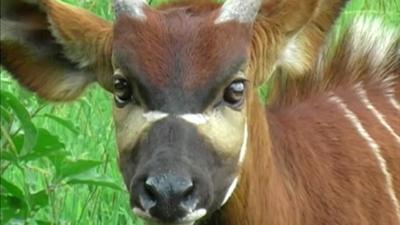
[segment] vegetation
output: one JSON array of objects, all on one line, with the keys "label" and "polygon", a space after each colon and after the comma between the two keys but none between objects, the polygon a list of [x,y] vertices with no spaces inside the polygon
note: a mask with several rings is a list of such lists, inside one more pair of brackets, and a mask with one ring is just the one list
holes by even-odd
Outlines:
[{"label": "vegetation", "polygon": [[[78,225],[82,224],[99,225],[133,225],[140,224],[131,213],[128,194],[125,189],[117,165],[117,155],[111,111],[111,95],[97,86],[93,86],[78,101],[62,104],[49,104],[24,90],[3,70],[1,70],[1,102],[0,106],[1,118],[1,137],[0,142],[1,154],[0,169],[1,177],[0,194],[1,200],[0,215],[0,224],[65,224]],[[353,0],[346,10],[338,27],[342,26],[353,16],[361,13],[377,16],[383,16],[388,23],[395,24],[400,24],[400,0],[384,1],[384,5],[378,4],[376,0]],[[103,17],[111,20],[113,16],[110,4],[111,0],[65,0],[66,2],[86,8]],[[152,4],[158,4],[167,0],[152,0]]]}]

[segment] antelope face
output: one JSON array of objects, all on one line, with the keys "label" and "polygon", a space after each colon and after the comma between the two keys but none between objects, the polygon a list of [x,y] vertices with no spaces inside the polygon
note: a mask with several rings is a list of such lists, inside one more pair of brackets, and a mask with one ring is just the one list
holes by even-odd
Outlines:
[{"label": "antelope face", "polygon": [[127,5],[123,0],[116,8],[121,9],[114,30],[113,64],[114,68],[114,91],[115,101],[114,114],[120,158],[120,167],[131,196],[131,204],[135,213],[150,224],[193,224],[204,216],[209,215],[224,204],[232,193],[237,183],[239,168],[244,157],[247,143],[246,100],[247,79],[245,71],[249,53],[251,30],[250,24],[220,19],[223,14],[216,6],[202,8],[180,7],[160,12],[143,7]]}]

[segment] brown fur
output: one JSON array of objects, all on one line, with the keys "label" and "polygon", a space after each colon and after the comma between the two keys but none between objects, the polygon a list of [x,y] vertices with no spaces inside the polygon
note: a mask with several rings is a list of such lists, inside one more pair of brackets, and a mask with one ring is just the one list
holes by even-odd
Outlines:
[{"label": "brown fur", "polygon": [[[347,0],[309,0],[300,2],[288,0],[275,3],[278,1],[266,1],[254,25],[254,30],[252,52],[252,58],[250,66],[251,72],[255,76],[254,80],[256,87],[266,82],[271,76],[276,77],[282,76],[297,77],[303,75],[311,70],[317,55],[327,35],[328,34]],[[292,40],[295,40],[299,55],[295,62],[286,59],[281,57],[282,52],[288,48],[287,43]],[[292,68],[292,64],[300,64],[303,69]],[[281,58],[278,63],[276,62]]]},{"label": "brown fur", "polygon": [[42,97],[52,100],[70,100],[78,97],[88,84],[96,80],[110,91],[111,57],[112,25],[105,21],[84,10],[51,0],[41,0],[39,4],[31,5],[19,0],[2,3],[2,12],[8,12],[1,16],[2,21],[17,23],[17,27],[10,32],[23,32],[21,36],[7,37],[1,40],[1,64],[8,70],[27,88],[38,93]]},{"label": "brown fur", "polygon": [[[399,112],[391,108],[383,92],[392,86],[396,90],[394,99],[400,100],[400,71],[398,50],[399,40],[395,40],[392,51],[387,52],[386,62],[374,67],[369,55],[351,53],[351,33],[346,34],[335,52],[328,50],[320,54],[320,49],[326,36],[345,1],[306,0],[301,3],[293,0],[282,1],[272,0],[265,3],[254,25],[248,72],[252,82],[247,104],[250,133],[249,150],[242,168],[240,185],[228,203],[219,211],[202,224],[213,225],[348,225],[397,225],[399,221],[387,190],[386,182],[378,163],[369,146],[352,125],[337,104],[329,100],[333,93],[342,98],[349,107],[360,119],[372,137],[382,149],[382,154],[393,177],[394,188],[398,195],[400,187],[399,147],[391,135],[376,119],[361,102],[353,86],[361,82],[371,100],[379,108],[396,133],[400,130]],[[136,72],[147,72],[152,83],[162,86],[166,84],[172,72],[163,63],[177,48],[168,49],[164,46],[173,43],[179,48],[179,41],[192,43],[191,47],[198,49],[197,54],[209,55],[209,47],[223,45],[220,52],[201,61],[191,60],[197,63],[189,68],[196,71],[197,78],[187,78],[184,87],[190,89],[211,82],[213,77],[206,71],[216,71],[219,66],[244,52],[235,47],[244,47],[248,38],[243,38],[249,27],[231,23],[209,28],[215,17],[216,4],[201,3],[197,5],[192,1],[161,7],[176,17],[171,24],[165,24],[164,17],[151,10],[147,11],[148,21],[143,23],[122,17],[117,23],[115,33],[122,36],[113,37],[110,24],[83,11],[49,0],[42,0],[42,11],[33,11],[35,26],[45,30],[47,38],[58,43],[55,50],[64,57],[51,61],[48,55],[41,55],[29,49],[30,45],[14,40],[1,41],[1,63],[16,76],[22,84],[49,99],[58,100],[75,98],[85,86],[96,78],[108,89],[111,85],[111,41],[118,48],[134,49],[137,54],[144,57],[136,60]],[[272,76],[276,84],[273,98],[267,109],[259,102],[256,87],[265,82],[274,70],[275,65],[277,70]],[[291,40],[295,40],[301,56],[298,63],[305,69],[295,70],[281,55]],[[79,72],[78,76],[90,76],[84,82],[60,94],[60,83],[71,78],[65,76],[70,71]],[[76,66],[84,58],[90,63],[79,70]],[[359,59],[360,64],[348,63],[352,55]],[[390,76],[394,77],[391,86],[386,86],[385,80]],[[199,43],[211,43],[211,38],[217,45],[196,46]],[[170,40],[171,33],[178,34],[176,40]],[[207,20],[191,18],[187,15],[194,15]],[[134,34],[128,35],[122,30],[127,29]],[[182,60],[192,57],[184,54]],[[366,46],[355,46],[360,50]],[[150,45],[145,42],[158,43]],[[47,24],[49,18],[52,25]]]},{"label": "brown fur", "polygon": [[[364,40],[368,45],[354,46],[353,39],[357,37],[356,30],[349,29],[336,49],[331,47],[332,43],[327,44],[327,52],[321,54],[321,59],[316,65],[313,74],[291,80],[286,77],[278,77],[279,82],[289,83],[286,88],[265,111],[255,97],[250,99],[251,141],[246,163],[243,168],[241,185],[214,223],[234,225],[273,224],[280,225],[297,224],[318,225],[322,224],[395,225],[400,224],[400,218],[396,211],[394,203],[389,194],[385,177],[371,148],[354,127],[337,104],[329,100],[333,94],[343,99],[350,110],[356,114],[367,131],[380,147],[389,172],[393,177],[394,191],[398,199],[400,195],[400,178],[399,174],[400,144],[377,119],[362,102],[355,86],[359,84],[365,89],[373,105],[381,112],[396,134],[400,134],[400,112],[390,105],[386,94],[392,87],[395,91],[394,98],[399,102],[400,73],[399,34],[390,36],[392,41],[386,52],[381,52],[386,56],[379,65],[374,65],[375,59],[373,49],[366,48],[379,44],[370,40]],[[352,51],[353,46],[360,51]],[[393,78],[388,82],[389,77]]]},{"label": "brown fur", "polygon": [[[171,83],[176,82],[177,74],[182,74],[181,81],[184,89],[193,91],[208,84],[216,79],[218,75],[224,74],[225,70],[231,66],[230,64],[238,58],[241,63],[247,58],[248,52],[247,46],[250,40],[250,27],[231,22],[217,26],[213,25],[216,18],[216,13],[202,13],[205,11],[209,11],[215,8],[215,3],[191,6],[180,5],[173,8],[163,7],[165,13],[161,14],[157,12],[148,10],[146,22],[137,21],[128,17],[123,17],[118,20],[115,26],[114,48],[121,59],[119,65],[133,65],[133,67],[126,70],[136,71],[135,75],[139,80],[148,79],[154,86],[164,87]],[[180,71],[175,71],[178,65]],[[211,51],[216,48],[219,51]]]}]

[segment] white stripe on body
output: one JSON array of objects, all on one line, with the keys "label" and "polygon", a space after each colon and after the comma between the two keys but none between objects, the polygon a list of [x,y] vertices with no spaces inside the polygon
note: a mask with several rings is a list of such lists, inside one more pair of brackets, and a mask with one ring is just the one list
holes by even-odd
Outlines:
[{"label": "white stripe on body", "polygon": [[400,103],[395,99],[393,91],[390,91],[390,93],[386,95],[388,99],[390,104],[397,110],[400,112]]},{"label": "white stripe on body", "polygon": [[373,114],[385,128],[389,131],[391,135],[395,137],[397,143],[400,144],[400,137],[387,122],[385,119],[385,116],[376,109],[376,108],[369,99],[367,93],[361,84],[360,84],[356,86],[356,90],[358,94],[362,101],[366,106]]},{"label": "white stripe on body", "polygon": [[345,113],[345,117],[349,120],[356,129],[360,135],[367,143],[378,162],[380,168],[384,175],[388,191],[389,196],[391,199],[395,208],[396,213],[400,223],[400,204],[395,192],[393,182],[393,178],[388,169],[386,161],[382,155],[380,147],[375,140],[374,140],[363,126],[361,122],[355,114],[355,113],[351,111],[341,98],[335,95],[330,98],[330,101],[338,105],[341,110]]},{"label": "white stripe on body", "polygon": [[400,103],[393,97],[395,96],[388,96],[389,98],[390,103],[392,104],[394,108],[396,108],[399,112],[400,110]]}]

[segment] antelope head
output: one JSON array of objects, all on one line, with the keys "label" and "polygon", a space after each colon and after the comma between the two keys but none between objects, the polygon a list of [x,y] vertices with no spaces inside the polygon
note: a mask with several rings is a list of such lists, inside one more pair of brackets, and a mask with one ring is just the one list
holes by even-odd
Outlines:
[{"label": "antelope head", "polygon": [[152,9],[142,0],[116,0],[115,5],[117,20],[114,26],[113,62],[114,73],[113,77],[115,102],[114,114],[120,157],[120,165],[126,184],[131,195],[131,204],[135,213],[150,223],[161,224],[192,224],[206,216],[210,215],[225,204],[234,190],[238,180],[240,166],[244,159],[247,143],[246,95],[248,86],[247,65],[250,50],[252,25],[261,4],[260,0],[228,0],[221,8],[217,5],[176,7],[159,11]]},{"label": "antelope head", "polygon": [[[116,20],[113,24],[84,10],[53,0],[1,0],[1,63],[22,85],[48,100],[59,101],[72,100],[79,96],[88,84],[96,82],[114,95],[114,116],[119,154],[119,165],[129,192],[133,211],[150,224],[195,224],[211,215],[229,200],[239,180],[248,142],[249,100],[254,98],[255,86],[262,82],[265,73],[253,73],[253,60],[259,60],[262,67],[277,60],[273,56],[281,44],[273,32],[266,32],[270,27],[282,33],[292,34],[308,21],[318,1],[308,0],[306,4],[299,4],[295,1],[265,1],[262,8],[272,9],[271,13],[263,11],[263,23],[275,25],[257,29],[255,21],[263,0],[228,0],[221,6],[217,4],[193,1],[189,3],[176,3],[156,9],[149,7],[145,0],[114,0]],[[295,11],[302,12],[296,17],[289,16]],[[254,52],[258,53],[263,57],[253,56]]]}]

